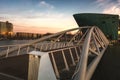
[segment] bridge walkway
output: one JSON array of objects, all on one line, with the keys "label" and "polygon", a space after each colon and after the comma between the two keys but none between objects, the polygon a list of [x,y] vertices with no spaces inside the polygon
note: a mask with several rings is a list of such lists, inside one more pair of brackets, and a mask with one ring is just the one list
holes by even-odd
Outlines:
[{"label": "bridge walkway", "polygon": [[119,64],[120,58],[120,45],[114,45],[112,46],[108,46],[108,48],[102,58],[97,68],[96,69],[94,74],[91,80],[120,80],[120,62]]},{"label": "bridge walkway", "polygon": [[[7,80],[13,80],[13,78],[17,80],[19,79],[30,80],[90,80],[93,74],[107,47],[109,43],[109,42],[105,36],[99,28],[95,26],[84,27],[76,28],[60,32],[57,33],[52,35],[46,36],[29,43],[21,45],[14,45],[0,46],[0,64],[2,64],[0,67],[0,77],[1,75],[3,80],[4,80],[4,77],[11,78]],[[72,33],[75,32],[71,36],[66,36],[66,34],[68,35],[68,33]],[[83,28],[85,30],[86,30],[83,34],[82,32]],[[20,75],[25,75],[25,77],[24,77]],[[21,68],[21,65],[25,65],[23,66]],[[26,61],[21,61],[21,60],[25,60]],[[26,58],[23,57],[28,57]],[[11,66],[11,70],[10,68]]]}]

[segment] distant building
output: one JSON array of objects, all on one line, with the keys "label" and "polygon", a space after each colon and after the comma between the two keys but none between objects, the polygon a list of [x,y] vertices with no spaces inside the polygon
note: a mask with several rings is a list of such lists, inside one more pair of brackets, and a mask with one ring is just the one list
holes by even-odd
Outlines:
[{"label": "distant building", "polygon": [[8,21],[4,22],[0,22],[0,35],[9,36],[7,35],[12,35],[13,33],[13,24],[8,22]]},{"label": "distant building", "polygon": [[14,39],[21,39],[19,40],[23,39],[21,40],[30,39],[34,39],[41,38],[41,34],[36,33],[32,33],[20,32],[16,32],[14,36]]}]

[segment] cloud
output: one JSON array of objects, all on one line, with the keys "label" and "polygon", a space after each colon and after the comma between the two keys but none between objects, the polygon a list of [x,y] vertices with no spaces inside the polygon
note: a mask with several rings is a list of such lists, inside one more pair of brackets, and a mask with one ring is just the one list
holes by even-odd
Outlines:
[{"label": "cloud", "polygon": [[96,0],[96,5],[97,3],[98,7],[103,8],[103,12],[102,10],[103,13],[112,14],[116,14],[120,15],[120,0]]},{"label": "cloud", "polygon": [[0,16],[0,20],[4,20],[8,18]]},{"label": "cloud", "polygon": [[115,3],[110,0],[96,0],[96,2],[94,3],[96,3],[98,7],[103,8],[110,8],[108,7],[115,5],[113,4]]},{"label": "cloud", "polygon": [[[64,13],[62,13],[55,11],[49,11],[49,9],[46,13],[46,11],[40,12],[42,11],[33,10],[29,10],[27,11],[26,11],[20,14],[16,14],[16,17],[14,18],[19,18],[32,19],[40,19],[38,18],[43,19],[47,19],[52,18],[50,19],[55,18],[64,18],[69,16]],[[17,15],[18,15],[18,16],[17,17]]]},{"label": "cloud", "polygon": [[5,21],[3,22],[8,21],[13,22],[15,20],[17,20],[15,19],[19,17],[14,15],[8,14],[0,14],[0,21]]},{"label": "cloud", "polygon": [[68,17],[68,14],[67,16],[63,13],[55,12],[49,12],[51,11],[46,12],[32,11],[32,12],[29,10],[20,14],[13,14],[15,15],[11,14],[0,14],[0,20],[1,20],[5,19],[3,20],[8,19],[13,19],[11,20],[15,19],[13,20],[20,19],[39,19],[39,18],[43,19],[47,19],[52,18],[50,19],[55,18],[63,18]]},{"label": "cloud", "polygon": [[49,8],[49,9],[53,9],[54,7],[54,6],[50,4],[45,1],[40,1],[39,5],[42,7]]},{"label": "cloud", "polygon": [[120,8],[118,6],[114,5],[115,6],[111,6],[109,9],[105,9],[104,8],[103,13],[107,13],[116,14],[120,15]]}]

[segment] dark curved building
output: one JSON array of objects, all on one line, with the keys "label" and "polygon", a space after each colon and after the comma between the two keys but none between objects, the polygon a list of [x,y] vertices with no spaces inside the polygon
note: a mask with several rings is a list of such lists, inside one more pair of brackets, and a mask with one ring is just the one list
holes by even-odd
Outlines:
[{"label": "dark curved building", "polygon": [[82,13],[78,14],[75,14],[73,15],[77,23],[80,27],[83,26],[98,26],[104,33],[109,39],[116,40],[118,39],[118,34],[119,20],[119,16],[117,15],[107,14],[103,14],[89,13]]}]

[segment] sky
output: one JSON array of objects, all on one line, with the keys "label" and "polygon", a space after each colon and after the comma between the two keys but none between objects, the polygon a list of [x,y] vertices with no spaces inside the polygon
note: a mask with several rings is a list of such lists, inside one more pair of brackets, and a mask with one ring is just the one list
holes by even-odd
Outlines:
[{"label": "sky", "polygon": [[73,14],[80,13],[103,13],[112,14],[116,14],[120,15],[120,0],[0,0],[0,21],[8,21],[12,23],[13,23],[14,27],[14,32],[22,32],[39,33],[48,33],[46,32],[54,33],[65,30],[78,27],[78,26],[73,17]]}]

